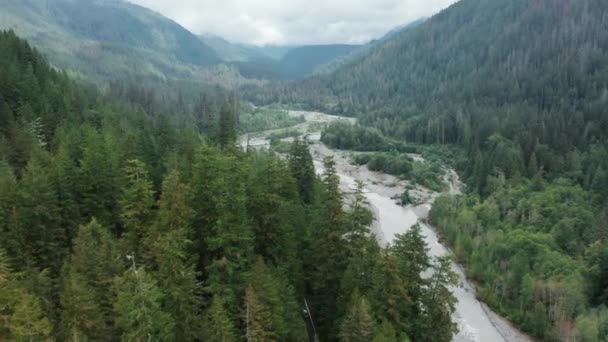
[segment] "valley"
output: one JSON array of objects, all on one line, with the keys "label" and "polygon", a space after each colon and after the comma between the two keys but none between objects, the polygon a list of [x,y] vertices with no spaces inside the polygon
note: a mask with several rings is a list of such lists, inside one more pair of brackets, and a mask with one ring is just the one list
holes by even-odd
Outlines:
[{"label": "valley", "polygon": [[[320,142],[321,131],[315,131],[318,125],[343,120],[355,124],[354,120],[316,112],[289,111],[290,115],[303,116],[307,122],[287,128],[301,132],[300,139],[306,139],[309,143],[317,173],[323,175],[323,159],[330,156],[336,161],[336,169],[340,178],[340,189],[348,198],[356,188],[356,180],[365,183],[365,196],[375,218],[371,229],[379,245],[385,248],[393,242],[396,234],[405,234],[415,223],[420,223],[425,241],[428,247],[428,257],[452,255],[451,251],[441,243],[433,227],[425,223],[435,198],[440,194],[417,185],[415,192],[417,197],[422,198],[422,203],[415,206],[401,206],[395,201],[406,188],[407,180],[402,180],[394,176],[371,171],[365,166],[352,165],[352,151],[333,150]],[[480,342],[485,341],[530,342],[534,340],[517,329],[509,322],[495,313],[485,304],[477,299],[475,293],[475,286],[470,283],[462,266],[454,262],[451,269],[458,275],[458,286],[453,287],[454,295],[458,301],[453,318],[458,325],[459,333],[454,336],[453,342]],[[241,144],[242,148],[266,149],[271,147],[269,137],[278,130],[272,130],[241,136]],[[447,169],[444,177],[448,194],[459,195],[462,184],[453,170]]]}]

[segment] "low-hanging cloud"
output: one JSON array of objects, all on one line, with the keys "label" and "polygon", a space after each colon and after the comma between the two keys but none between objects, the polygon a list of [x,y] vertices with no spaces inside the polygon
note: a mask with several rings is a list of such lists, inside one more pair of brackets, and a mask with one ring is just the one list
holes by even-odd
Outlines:
[{"label": "low-hanging cloud", "polygon": [[134,3],[150,8],[176,21],[196,34],[209,33],[219,35],[231,41],[259,45],[286,45],[342,43],[363,43],[381,36],[393,27],[407,23],[422,17],[428,17],[451,4],[457,0],[128,0]]}]

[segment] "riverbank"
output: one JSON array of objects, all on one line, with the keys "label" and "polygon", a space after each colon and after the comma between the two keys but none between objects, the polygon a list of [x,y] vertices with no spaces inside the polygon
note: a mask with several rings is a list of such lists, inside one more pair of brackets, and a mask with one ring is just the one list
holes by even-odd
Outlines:
[{"label": "riverbank", "polygon": [[[423,199],[423,203],[417,206],[401,207],[394,199],[402,193],[408,185],[413,186],[409,182],[390,175],[371,171],[365,166],[357,166],[350,163],[352,152],[331,150],[318,141],[311,145],[311,152],[318,170],[323,158],[330,156],[334,158],[336,165],[336,169],[341,178],[341,188],[344,193],[352,192],[356,180],[365,182],[365,194],[376,219],[372,227],[372,232],[381,246],[385,247],[392,242],[396,234],[402,234],[408,231],[410,227],[419,222],[421,223],[422,231],[429,248],[429,256],[434,257],[451,254],[450,250],[439,242],[439,238],[432,227],[422,221],[427,218],[433,202],[440,194],[418,186],[412,191],[416,198]],[[452,262],[452,268],[459,278],[459,286],[453,288],[454,294],[458,301],[454,315],[454,321],[458,324],[459,332],[452,340],[458,342],[482,342],[489,341],[530,342],[534,340],[521,332],[508,321],[492,311],[489,307],[477,299],[475,293],[475,287],[467,280],[465,271],[461,265]],[[449,170],[444,178],[448,185],[448,192],[457,195],[460,191],[461,185],[457,175],[453,170]]]},{"label": "riverbank", "polygon": [[[321,134],[313,129],[333,121],[346,119],[319,113],[291,112],[292,114],[304,116],[308,122],[295,126],[311,144],[311,152],[317,173],[323,173],[322,160],[330,155],[336,161],[336,169],[340,177],[340,187],[348,202],[356,186],[356,181],[362,181],[365,185],[365,194],[375,218],[371,229],[381,247],[386,247],[394,240],[396,235],[405,233],[416,223],[421,222],[422,231],[429,249],[429,257],[435,257],[452,254],[449,248],[441,244],[433,228],[424,222],[428,215],[435,199],[441,194],[390,175],[371,171],[365,166],[359,166],[351,164],[353,152],[330,149],[319,141]],[[456,342],[492,342],[496,341],[519,342],[534,341],[476,298],[474,286],[467,280],[463,267],[453,262],[452,268],[459,278],[459,285],[451,289],[458,301],[452,318],[459,328],[459,333],[452,339]],[[269,147],[268,136],[272,131],[255,133],[255,144],[252,143],[251,135],[241,137],[242,147],[265,148]],[[447,170],[444,179],[447,194],[459,194],[463,186],[454,170]],[[402,207],[396,201],[407,187],[411,195],[420,204],[416,206]],[[412,155],[416,159],[423,160],[422,156]]]}]

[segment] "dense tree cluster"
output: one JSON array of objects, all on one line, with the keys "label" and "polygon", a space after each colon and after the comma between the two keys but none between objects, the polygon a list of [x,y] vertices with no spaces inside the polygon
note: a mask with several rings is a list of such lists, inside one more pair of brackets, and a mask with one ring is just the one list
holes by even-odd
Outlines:
[{"label": "dense tree cluster", "polygon": [[471,192],[463,198],[438,200],[432,214],[433,221],[481,286],[484,299],[532,333],[547,340],[603,341],[608,334],[606,260],[607,242],[606,223],[608,200],[608,114],[608,3],[600,0],[537,0],[462,0],[414,29],[405,31],[329,75],[290,84],[273,84],[263,89],[245,88],[245,95],[259,102],[292,102],[305,107],[358,117],[359,127],[333,126],[324,134],[324,142],[339,148],[375,151],[382,146],[379,134],[410,143],[455,144],[467,154],[456,165]]},{"label": "dense tree cluster", "polygon": [[431,220],[443,236],[453,243],[455,253],[461,261],[468,265],[469,275],[481,283],[480,295],[488,302],[533,334],[547,340],[570,339],[588,341],[603,341],[608,337],[607,302],[608,285],[606,229],[605,212],[597,210],[592,195],[570,180],[562,179],[552,183],[547,183],[539,178],[507,185],[502,177],[491,182],[497,187],[488,198],[481,202],[476,194],[454,198],[442,197],[437,200],[431,212]]},{"label": "dense tree cluster", "polygon": [[[326,160],[323,176],[317,176],[306,143],[296,141],[287,160],[266,152],[244,152],[235,144],[238,120],[234,103],[202,98],[194,111],[169,116],[152,110],[158,98],[134,87],[113,86],[111,101],[93,88],[74,83],[66,75],[51,68],[39,54],[11,32],[1,32],[0,37],[0,293],[0,340],[139,341],[307,341],[307,321],[314,323],[319,341],[352,341],[353,334],[365,340],[449,341],[455,329],[451,319],[455,299],[447,289],[454,281],[445,260],[428,260],[423,239],[416,229],[400,238],[393,248],[381,251],[369,229],[372,217],[365,204],[361,186],[346,211],[333,160]],[[434,269],[432,278],[420,278],[421,270]],[[145,94],[130,99],[127,94]],[[417,258],[410,257],[413,250],[418,251]],[[310,312],[304,312],[306,298]]]}]

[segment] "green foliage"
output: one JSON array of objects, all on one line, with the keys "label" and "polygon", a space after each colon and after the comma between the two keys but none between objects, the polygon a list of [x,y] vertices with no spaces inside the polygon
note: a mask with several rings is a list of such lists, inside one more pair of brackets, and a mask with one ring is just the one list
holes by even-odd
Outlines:
[{"label": "green foliage", "polygon": [[228,312],[224,306],[221,297],[214,296],[211,305],[205,314],[203,334],[205,341],[216,342],[233,342],[238,341],[236,330]]},{"label": "green foliage", "polygon": [[0,338],[5,339],[19,341],[29,341],[33,340],[48,341],[52,341],[52,325],[45,316],[41,306],[40,299],[36,295],[31,293],[23,288],[22,281],[12,270],[8,262],[8,259],[4,251],[0,249]]},{"label": "green foliage", "polygon": [[301,200],[306,204],[311,204],[313,200],[314,189],[314,185],[316,177],[312,158],[307,143],[300,140],[301,139],[296,138],[291,146],[290,152],[288,156],[290,170],[293,176],[296,180],[297,185]]},{"label": "green foliage", "polygon": [[46,3],[8,0],[4,2],[4,14],[1,29],[14,28],[19,35],[29,39],[43,50],[51,59],[54,64],[94,79],[105,81],[131,77],[158,80],[170,78],[197,78],[201,81],[211,76],[206,75],[203,68],[220,62],[219,58],[212,49],[178,24],[145,8],[127,3],[90,1],[78,2],[63,0]]},{"label": "green foliage", "polygon": [[93,219],[89,224],[81,226],[74,240],[73,250],[63,269],[63,288],[60,294],[61,318],[61,330],[65,339],[75,334],[82,338],[98,340],[112,340],[113,332],[111,327],[113,320],[111,284],[114,277],[120,274],[123,269],[115,241],[108,230]]},{"label": "green foliage", "polygon": [[142,268],[137,268],[134,266],[114,281],[114,289],[116,293],[116,298],[113,305],[116,316],[116,324],[122,331],[121,340],[128,341],[140,341],[144,340],[171,341],[175,341],[175,322],[173,317],[162,309],[161,304],[164,298],[163,293],[149,274]]},{"label": "green foliage", "polygon": [[371,340],[374,333],[374,324],[372,316],[371,309],[369,304],[364,296],[359,295],[358,291],[354,291],[352,297],[350,306],[340,326],[340,330],[339,337],[341,342],[366,342]]},{"label": "green foliage", "polygon": [[[416,336],[413,312],[403,309],[423,300],[431,308],[436,295],[443,310],[432,311],[444,316],[450,308],[442,291],[412,299],[410,284],[401,261],[389,251],[381,251],[369,229],[373,218],[366,204],[361,183],[351,202],[343,198],[334,161],[327,159],[323,177],[317,177],[307,144],[297,141],[287,161],[269,152],[241,152],[235,145],[237,117],[222,93],[211,93],[190,111],[184,102],[172,102],[144,87],[112,84],[105,93],[74,82],[48,65],[37,52],[11,33],[1,32],[0,41],[0,83],[0,118],[9,124],[0,128],[0,246],[7,254],[0,253],[0,340],[193,341],[237,341],[248,335],[250,340],[304,341],[305,335],[302,298],[307,298],[320,340],[335,341],[339,338],[339,327],[350,312],[370,340],[380,322],[387,321],[396,332],[383,328],[384,336]],[[356,288],[367,301],[357,301],[355,310],[348,304]],[[589,251],[589,271],[601,259]]]},{"label": "green foliage", "polygon": [[119,201],[122,211],[121,218],[125,228],[124,239],[124,251],[134,256],[143,256],[142,243],[152,219],[152,207],[154,204],[154,194],[153,185],[149,178],[149,175],[144,164],[138,160],[130,160],[125,170],[127,181],[120,200]]},{"label": "green foliage", "polygon": [[247,342],[277,341],[277,338],[273,328],[270,310],[268,308],[264,303],[260,301],[260,298],[251,285],[248,285],[245,291],[245,295],[241,314],[244,328],[244,337]]},{"label": "green foliage", "polygon": [[251,109],[247,108],[242,110],[239,116],[239,130],[244,133],[255,132],[287,128],[305,122],[304,116],[292,117],[287,111],[268,108],[259,108]]},{"label": "green foliage", "polygon": [[[500,289],[492,292],[482,290],[484,298],[500,307],[525,329],[540,337],[549,338],[554,335],[573,334],[562,322],[573,322],[577,316],[585,313],[587,303],[602,303],[601,294],[604,290],[602,270],[602,244],[595,241],[600,223],[592,218],[593,198],[578,186],[562,180],[536,188],[535,183],[525,182],[516,186],[505,185],[497,188],[489,198],[480,203],[474,194],[464,198],[438,198],[431,212],[431,220],[445,238],[452,243],[458,258],[468,263],[471,275],[480,282],[482,289]],[[547,295],[538,296],[539,292]]]}]

